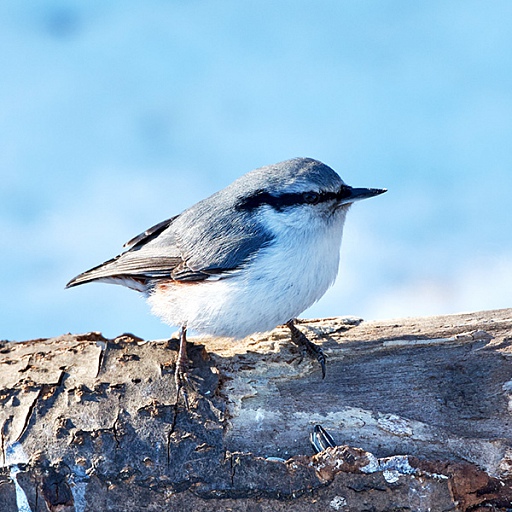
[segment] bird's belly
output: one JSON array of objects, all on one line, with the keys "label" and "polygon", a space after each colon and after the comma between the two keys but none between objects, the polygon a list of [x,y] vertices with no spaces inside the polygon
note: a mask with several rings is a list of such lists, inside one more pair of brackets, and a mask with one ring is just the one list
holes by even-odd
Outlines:
[{"label": "bird's belly", "polygon": [[241,338],[253,333],[267,331],[294,318],[320,298],[334,281],[338,270],[340,240],[328,241],[327,247],[314,241],[307,246],[290,244],[286,247],[264,249],[244,269],[234,272],[231,276],[216,280],[187,283],[168,282],[159,284],[148,300],[154,313],[159,316],[167,323],[178,326],[186,325],[190,329],[209,335]]}]

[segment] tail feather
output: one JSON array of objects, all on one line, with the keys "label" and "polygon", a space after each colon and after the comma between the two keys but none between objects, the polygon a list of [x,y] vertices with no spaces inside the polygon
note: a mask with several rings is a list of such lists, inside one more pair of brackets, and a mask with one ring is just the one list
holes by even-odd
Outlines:
[{"label": "tail feather", "polygon": [[115,282],[115,283],[127,285],[126,281],[136,281],[144,284],[149,280],[153,279],[171,277],[173,270],[182,262],[181,258],[146,255],[139,254],[135,252],[128,252],[120,255],[76,276],[67,283],[66,288],[69,288],[94,281]]},{"label": "tail feather", "polygon": [[115,262],[119,257],[118,256],[80,274],[76,276],[72,279],[66,284],[65,288],[70,288],[78,285],[83,284],[104,278],[113,276],[111,271],[107,270],[109,266]]},{"label": "tail feather", "polygon": [[156,245],[151,242],[159,236],[170,226],[176,217],[172,217],[155,225],[125,244],[129,249],[121,254],[99,265],[76,276],[67,283],[66,288],[70,288],[82,284],[97,281],[121,284],[140,291],[144,291],[147,282],[152,279],[170,277],[172,273],[183,261],[175,247],[173,234],[167,236],[165,245]]}]

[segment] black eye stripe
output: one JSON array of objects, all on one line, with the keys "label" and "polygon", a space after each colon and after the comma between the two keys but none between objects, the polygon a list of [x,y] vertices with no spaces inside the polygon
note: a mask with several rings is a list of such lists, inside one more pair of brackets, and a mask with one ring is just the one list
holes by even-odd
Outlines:
[{"label": "black eye stripe", "polygon": [[273,195],[267,192],[260,190],[249,196],[240,200],[236,207],[237,210],[245,210],[249,211],[257,208],[263,205],[268,205],[277,210],[280,210],[287,207],[305,204],[316,204],[333,200],[340,200],[351,196],[351,187],[345,185],[337,192],[323,192],[309,191],[302,193],[285,193],[278,195]]},{"label": "black eye stripe", "polygon": [[321,201],[320,200],[321,197],[319,193],[311,191],[309,192],[303,192],[302,197],[304,202],[310,204],[316,204]]}]

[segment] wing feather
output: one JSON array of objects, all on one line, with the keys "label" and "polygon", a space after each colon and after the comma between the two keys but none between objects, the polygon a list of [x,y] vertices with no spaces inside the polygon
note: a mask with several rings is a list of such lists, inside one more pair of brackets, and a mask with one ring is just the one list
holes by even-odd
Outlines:
[{"label": "wing feather", "polygon": [[124,244],[123,247],[128,248],[134,248],[145,244],[155,238],[171,225],[171,223],[179,216],[175,216],[160,222],[153,226],[149,228],[142,233],[133,238]]},{"label": "wing feather", "polygon": [[124,253],[75,277],[66,286],[67,288],[93,281],[98,280],[115,277],[123,277],[132,278],[145,281],[153,279],[172,278],[172,274],[175,268],[182,264],[183,260],[178,257],[146,256],[140,257],[130,257],[131,253]]},{"label": "wing feather", "polygon": [[143,291],[152,280],[167,279],[184,282],[205,280],[213,276],[223,278],[242,266],[258,251],[273,241],[273,236],[252,216],[245,212],[235,212],[235,204],[232,197],[223,198],[224,190],[198,203],[181,214],[156,224],[125,244],[128,249],[121,254],[73,278],[65,287],[70,287],[97,280],[120,283],[129,286],[130,280],[135,283],[134,288]]}]

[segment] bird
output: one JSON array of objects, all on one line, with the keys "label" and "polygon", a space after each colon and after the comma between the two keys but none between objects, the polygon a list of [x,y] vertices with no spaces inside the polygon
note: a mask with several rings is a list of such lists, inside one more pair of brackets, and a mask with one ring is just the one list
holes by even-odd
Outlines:
[{"label": "bird", "polygon": [[151,227],[125,244],[125,252],[76,276],[67,283],[66,289],[92,281],[124,285],[145,295],[152,311],[166,323],[180,328],[179,349],[174,375],[178,395],[181,389],[187,402],[184,385],[187,381],[187,329],[206,335],[240,339],[257,332],[267,332],[279,325],[285,325],[291,330],[291,340],[302,349],[302,358],[307,352],[319,360],[325,378],[325,356],[321,348],[309,340],[295,325],[297,316],[321,298],[335,280],[338,272],[343,229],[347,212],[354,202],[384,193],[386,189],[350,187],[330,166],[311,158],[294,158],[247,172],[223,189],[200,201],[180,213]]}]

